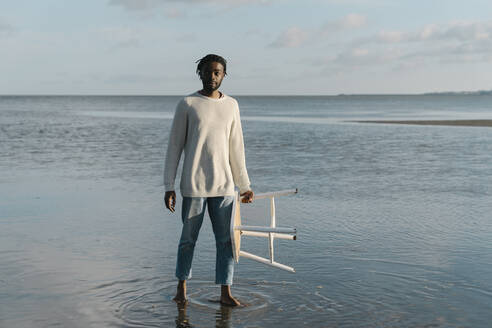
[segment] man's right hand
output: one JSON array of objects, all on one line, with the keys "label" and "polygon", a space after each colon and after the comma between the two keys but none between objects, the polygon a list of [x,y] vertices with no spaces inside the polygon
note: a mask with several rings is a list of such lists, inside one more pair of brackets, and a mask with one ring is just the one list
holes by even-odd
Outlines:
[{"label": "man's right hand", "polygon": [[175,211],[176,198],[176,194],[175,191],[167,191],[165,192],[164,201],[165,205],[167,209],[174,213]]}]

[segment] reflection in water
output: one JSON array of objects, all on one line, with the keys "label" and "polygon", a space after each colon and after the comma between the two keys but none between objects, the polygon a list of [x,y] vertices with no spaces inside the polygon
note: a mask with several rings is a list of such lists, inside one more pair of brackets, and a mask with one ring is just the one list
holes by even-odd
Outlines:
[{"label": "reflection in water", "polygon": [[[216,328],[232,328],[231,320],[233,308],[229,306],[225,306],[221,305],[219,309],[216,310],[215,314]],[[177,307],[177,314],[175,322],[176,324],[176,328],[189,328],[193,327],[187,314],[188,302],[182,303],[176,303]],[[205,318],[201,318],[202,320]]]},{"label": "reflection in water", "polygon": [[189,319],[186,312],[187,308],[187,303],[185,302],[181,302],[183,303],[175,303],[177,304],[177,308],[178,314],[175,321],[176,323],[176,327],[179,328],[188,328],[193,327],[189,321]]},{"label": "reflection in water", "polygon": [[231,322],[232,311],[232,307],[228,306],[221,306],[219,310],[216,311],[216,328],[228,328],[232,327]]}]

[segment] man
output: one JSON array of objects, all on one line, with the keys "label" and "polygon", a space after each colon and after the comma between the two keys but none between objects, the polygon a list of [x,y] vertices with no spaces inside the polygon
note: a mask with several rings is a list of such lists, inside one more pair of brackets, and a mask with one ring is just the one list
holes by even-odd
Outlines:
[{"label": "man", "polygon": [[203,84],[202,89],[182,99],[177,106],[171,129],[165,164],[164,183],[166,190],[164,201],[166,206],[171,212],[175,212],[176,195],[174,188],[176,173],[181,154],[184,150],[183,169],[180,184],[180,190],[183,197],[182,208],[182,234],[179,242],[176,269],[176,276],[179,280],[175,302],[186,303],[186,280],[191,278],[191,266],[195,245],[207,205],[216,241],[216,284],[221,284],[221,295],[220,302],[225,305],[236,306],[240,304],[231,294],[230,288],[233,277],[233,257],[229,226],[230,224],[235,186],[239,187],[243,202],[252,202],[254,196],[246,169],[242,129],[237,101],[221,92],[219,88],[226,74],[226,60],[218,55],[209,54],[198,61],[197,72]]}]

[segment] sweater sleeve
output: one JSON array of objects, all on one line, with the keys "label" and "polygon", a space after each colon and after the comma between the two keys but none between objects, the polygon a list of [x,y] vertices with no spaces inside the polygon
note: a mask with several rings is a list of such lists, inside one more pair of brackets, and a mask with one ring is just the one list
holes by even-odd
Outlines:
[{"label": "sweater sleeve", "polygon": [[186,107],[184,101],[181,101],[178,105],[176,109],[168,141],[168,146],[166,155],[164,175],[164,183],[165,191],[175,190],[175,181],[177,170],[182,152],[185,144],[187,131],[187,122]]},{"label": "sweater sleeve", "polygon": [[250,182],[247,171],[246,167],[244,146],[243,135],[239,111],[237,107],[235,109],[235,113],[231,129],[229,141],[229,160],[235,185],[239,187],[241,193],[250,190]]}]

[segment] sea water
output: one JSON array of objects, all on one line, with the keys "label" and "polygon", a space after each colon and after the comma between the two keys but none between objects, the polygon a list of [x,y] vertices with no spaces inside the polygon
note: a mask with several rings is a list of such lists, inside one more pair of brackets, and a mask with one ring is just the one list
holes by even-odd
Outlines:
[{"label": "sea water", "polygon": [[[176,251],[181,227],[179,198],[175,215],[163,208],[162,172],[170,125],[179,96],[0,96],[0,327],[357,327],[489,327],[492,313],[492,127],[422,126],[354,123],[358,120],[410,119],[492,119],[492,96],[434,96],[238,97],[242,117],[248,170],[255,193],[297,188],[300,194],[277,199],[277,226],[297,227],[297,241],[281,240],[275,241],[275,259],[296,269],[295,275],[243,258],[235,268],[233,293],[245,306],[231,309],[210,301],[218,299],[220,288],[214,285],[215,251],[213,235],[208,218],[204,222],[195,253],[188,306],[179,308],[172,300],[176,286],[174,274]],[[252,224],[268,225],[268,203],[260,202],[243,206],[245,219]],[[268,240],[243,236],[243,250],[268,257]]]}]

